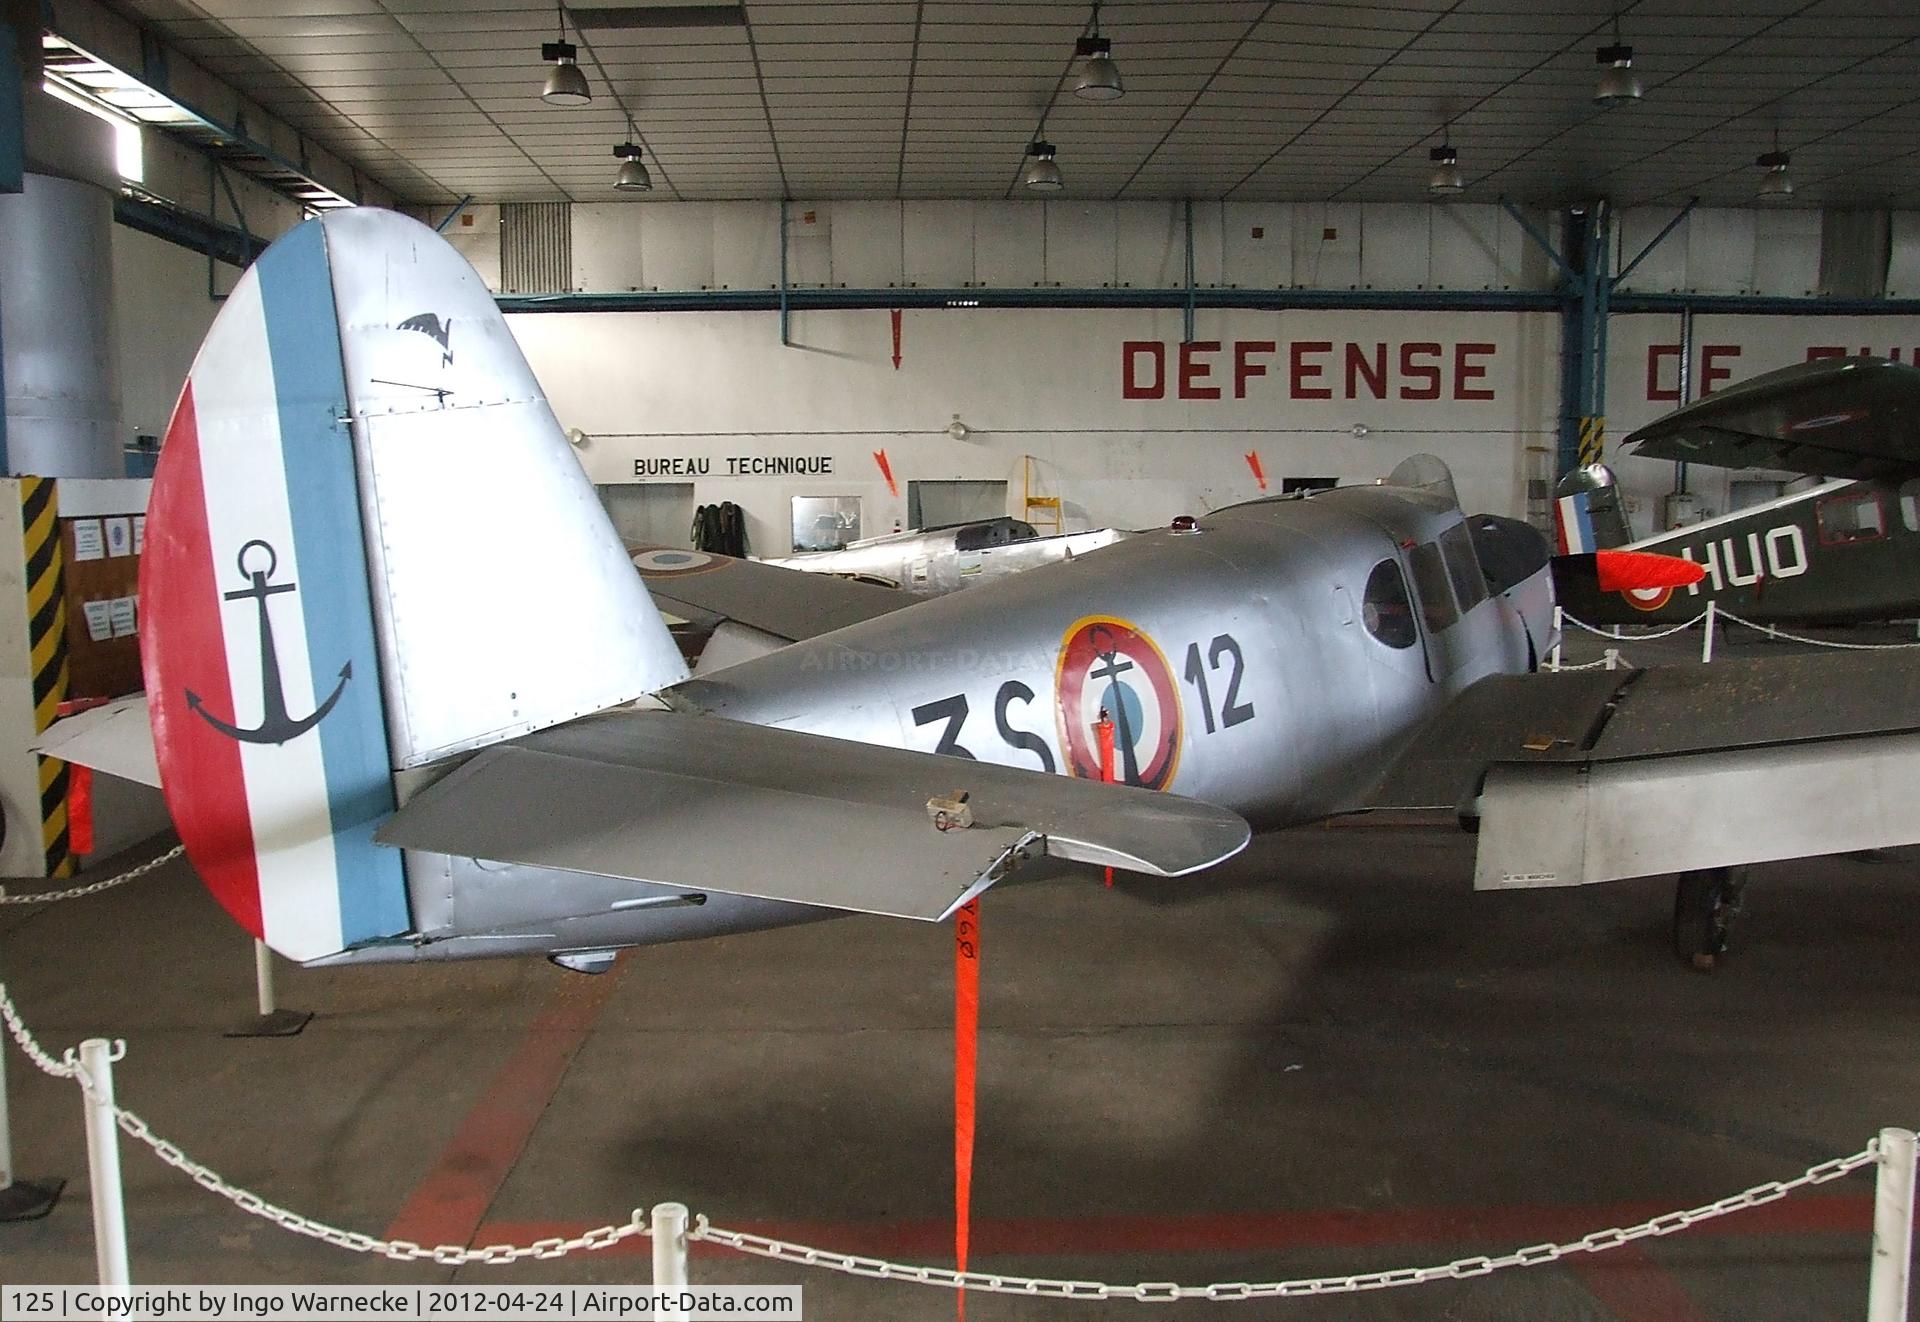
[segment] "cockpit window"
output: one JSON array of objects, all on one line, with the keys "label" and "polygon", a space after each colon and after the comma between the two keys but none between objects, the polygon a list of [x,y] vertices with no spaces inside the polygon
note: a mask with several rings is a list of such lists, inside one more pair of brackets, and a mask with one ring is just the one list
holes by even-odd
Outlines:
[{"label": "cockpit window", "polygon": [[1402,649],[1413,646],[1418,639],[1404,577],[1396,561],[1389,559],[1376,564],[1369,577],[1363,595],[1362,618],[1369,633],[1387,646]]},{"label": "cockpit window", "polygon": [[1438,633],[1456,622],[1458,614],[1449,584],[1448,571],[1437,543],[1424,543],[1413,548],[1410,557],[1415,590],[1420,602],[1422,617],[1430,634]]},{"label": "cockpit window", "polygon": [[1464,521],[1450,528],[1440,536],[1439,543],[1454,592],[1462,613],[1469,611],[1487,597],[1486,583],[1479,564],[1471,533]]}]

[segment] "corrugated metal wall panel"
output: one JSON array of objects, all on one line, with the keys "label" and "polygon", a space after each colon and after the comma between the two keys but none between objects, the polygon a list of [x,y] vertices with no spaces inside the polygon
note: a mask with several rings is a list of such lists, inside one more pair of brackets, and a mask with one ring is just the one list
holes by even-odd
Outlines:
[{"label": "corrugated metal wall panel", "polygon": [[502,204],[501,211],[501,279],[504,293],[545,293],[569,291],[572,269],[571,206],[563,202]]}]

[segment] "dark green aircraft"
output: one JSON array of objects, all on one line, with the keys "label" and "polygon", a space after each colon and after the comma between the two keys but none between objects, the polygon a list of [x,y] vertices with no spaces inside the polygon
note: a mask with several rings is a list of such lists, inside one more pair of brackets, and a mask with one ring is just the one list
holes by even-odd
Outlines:
[{"label": "dark green aircraft", "polygon": [[1635,456],[1725,467],[1782,470],[1827,479],[1811,489],[1639,541],[1630,541],[1611,473],[1601,465],[1578,470],[1556,488],[1555,529],[1563,554],[1620,548],[1684,557],[1704,566],[1703,578],[1694,585],[1613,591],[1563,586],[1560,603],[1571,616],[1592,625],[1675,624],[1698,615],[1708,605],[1757,624],[1873,621],[1920,616],[1920,368],[1873,356],[1819,359],[1768,373],[1696,401],[1627,436],[1625,446]]}]

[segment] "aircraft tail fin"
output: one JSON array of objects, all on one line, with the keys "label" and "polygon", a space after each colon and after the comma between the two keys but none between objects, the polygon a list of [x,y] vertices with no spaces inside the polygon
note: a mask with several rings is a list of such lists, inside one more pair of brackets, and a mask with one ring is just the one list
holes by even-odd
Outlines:
[{"label": "aircraft tail fin", "polygon": [[1563,477],[1555,487],[1554,516],[1556,551],[1563,555],[1583,554],[1625,546],[1632,540],[1614,474],[1606,465],[1594,464],[1577,469]]},{"label": "aircraft tail fin", "polygon": [[483,282],[434,231],[396,213],[352,208],[307,221],[278,240],[242,277],[209,330],[178,402],[154,477],[140,587],[142,656],[162,788],[190,858],[227,911],[281,954],[304,961],[411,929],[402,852],[374,844],[373,832],[396,807],[395,773],[642,696],[684,678],[686,669]]}]

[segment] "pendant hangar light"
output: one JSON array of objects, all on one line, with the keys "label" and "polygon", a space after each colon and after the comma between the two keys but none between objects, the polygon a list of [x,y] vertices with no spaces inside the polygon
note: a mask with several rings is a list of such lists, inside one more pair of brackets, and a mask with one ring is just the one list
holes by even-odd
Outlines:
[{"label": "pendant hangar light", "polygon": [[1026,150],[1026,164],[1021,177],[1022,184],[1027,188],[1039,191],[1058,191],[1064,187],[1064,177],[1055,160],[1056,148],[1042,136],[1029,143]]},{"label": "pendant hangar light", "polygon": [[1462,192],[1466,185],[1457,164],[1457,153],[1450,142],[1450,125],[1444,125],[1442,132],[1442,144],[1430,149],[1429,157],[1433,167],[1429,177],[1428,191],[1431,196],[1442,199],[1451,197]]},{"label": "pendant hangar light", "polygon": [[1075,57],[1081,64],[1080,73],[1073,90],[1075,95],[1084,100],[1099,102],[1117,100],[1125,94],[1120,73],[1111,55],[1111,41],[1101,35],[1099,23],[1100,0],[1096,0],[1092,7],[1091,32],[1076,39]]},{"label": "pendant hangar light", "polygon": [[613,148],[613,155],[621,161],[613,185],[616,190],[627,192],[647,192],[652,190],[652,180],[643,160],[643,150],[635,140],[637,136],[633,119],[630,113],[627,118],[628,130],[627,140]]},{"label": "pendant hangar light", "polygon": [[1619,15],[1616,10],[1613,22],[1613,35],[1611,44],[1596,49],[1596,62],[1607,67],[1597,82],[1593,99],[1596,104],[1604,107],[1643,99],[1644,91],[1641,81],[1632,68],[1633,48],[1620,42]]},{"label": "pendant hangar light", "polygon": [[564,2],[556,2],[560,35],[555,41],[543,43],[541,50],[542,59],[554,65],[547,77],[541,96],[547,104],[572,107],[590,104],[593,96],[583,73],[577,65],[577,48],[566,40]]},{"label": "pendant hangar light", "polygon": [[1790,156],[1779,147],[1779,130],[1776,124],[1773,136],[1773,149],[1757,157],[1754,164],[1765,171],[1757,190],[1757,200],[1764,203],[1778,203],[1789,201],[1794,193],[1794,186],[1789,172]]}]

